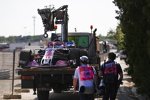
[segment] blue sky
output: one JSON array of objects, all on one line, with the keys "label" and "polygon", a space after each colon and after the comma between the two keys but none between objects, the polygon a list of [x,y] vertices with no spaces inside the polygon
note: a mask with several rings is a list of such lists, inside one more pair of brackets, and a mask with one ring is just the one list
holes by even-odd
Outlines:
[{"label": "blue sky", "polygon": [[[1,11],[0,18],[0,36],[15,36],[24,35],[22,36],[29,35],[34,35],[33,15],[34,17],[35,15],[35,34],[40,35],[44,34],[44,29],[40,15],[38,14],[37,9],[41,9],[45,7],[46,6],[53,5],[56,9],[64,5],[68,5],[69,22],[68,25],[68,31],[73,32],[75,27],[79,33],[80,31],[85,32],[90,32],[90,25],[93,25],[93,28],[97,28],[97,34],[99,34],[106,35],[109,30],[115,30],[117,25],[119,21],[115,19],[116,14],[115,11],[118,8],[111,2],[114,0],[0,0],[0,13]],[[60,25],[58,25],[58,29],[57,32],[60,32]]]}]

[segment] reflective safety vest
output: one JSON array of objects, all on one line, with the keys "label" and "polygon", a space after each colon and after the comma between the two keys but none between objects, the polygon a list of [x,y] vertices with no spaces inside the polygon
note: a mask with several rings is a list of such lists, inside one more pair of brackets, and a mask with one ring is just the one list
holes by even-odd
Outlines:
[{"label": "reflective safety vest", "polygon": [[104,71],[103,69],[104,73],[103,71],[104,76],[103,74],[104,83],[107,83],[105,84],[109,83],[108,84],[110,83],[114,83],[113,84],[117,82],[118,78],[117,71],[117,66],[115,62],[110,62],[112,63],[105,63],[104,66]]},{"label": "reflective safety vest", "polygon": [[92,80],[94,77],[94,72],[92,67],[90,66],[86,66],[84,67],[80,66],[79,68],[80,80],[84,81],[83,80],[85,81],[86,80]]},{"label": "reflective safety vest", "polygon": [[104,69],[104,75],[111,74],[117,74],[117,70],[116,63],[107,63],[109,64],[105,64]]}]

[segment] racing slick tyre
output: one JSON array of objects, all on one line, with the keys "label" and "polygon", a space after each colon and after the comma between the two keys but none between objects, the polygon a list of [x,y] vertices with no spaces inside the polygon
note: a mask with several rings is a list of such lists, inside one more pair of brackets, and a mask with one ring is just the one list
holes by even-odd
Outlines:
[{"label": "racing slick tyre", "polygon": [[70,50],[69,57],[70,59],[74,59],[80,56],[80,49],[76,48],[71,48]]},{"label": "racing slick tyre", "polygon": [[80,59],[79,61],[80,55],[80,49],[76,48],[72,48],[70,49],[69,58],[71,60],[75,60],[76,64],[76,66],[79,66],[80,64]]},{"label": "racing slick tyre", "polygon": [[37,94],[38,100],[49,100],[49,91],[37,90]]},{"label": "racing slick tyre", "polygon": [[83,56],[88,56],[88,52],[84,50],[81,49],[80,52],[80,57]]},{"label": "racing slick tyre", "polygon": [[29,61],[30,60],[32,51],[21,51],[19,57],[19,67],[25,67]]}]

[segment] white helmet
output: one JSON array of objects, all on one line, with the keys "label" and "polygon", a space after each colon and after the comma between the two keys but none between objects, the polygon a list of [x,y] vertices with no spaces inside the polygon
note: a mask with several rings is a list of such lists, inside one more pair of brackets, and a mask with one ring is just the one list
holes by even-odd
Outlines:
[{"label": "white helmet", "polygon": [[81,56],[80,59],[82,62],[88,62],[88,57],[86,56]]}]

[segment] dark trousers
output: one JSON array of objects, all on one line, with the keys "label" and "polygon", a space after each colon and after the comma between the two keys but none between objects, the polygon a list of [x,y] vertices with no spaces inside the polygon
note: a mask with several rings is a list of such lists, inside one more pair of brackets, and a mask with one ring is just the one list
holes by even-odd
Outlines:
[{"label": "dark trousers", "polygon": [[94,100],[94,94],[79,94],[80,98],[80,100]]},{"label": "dark trousers", "polygon": [[105,89],[104,96],[103,94],[103,99],[101,100],[115,100],[116,98],[117,93],[119,86],[118,84],[106,84]]}]

